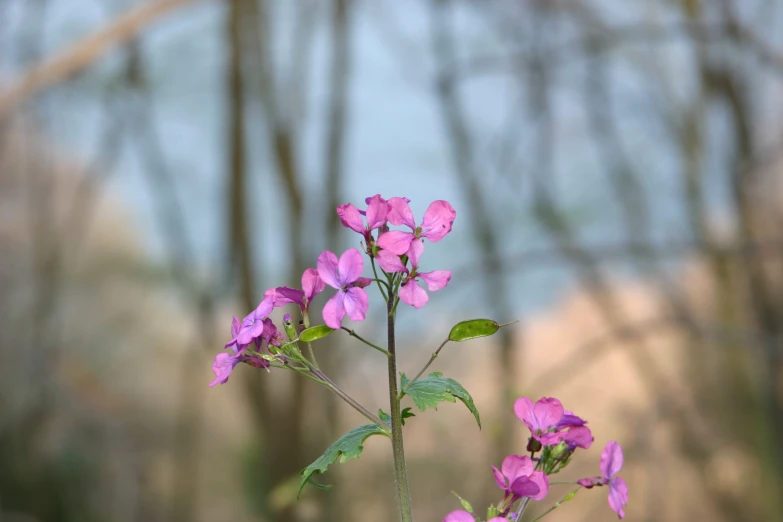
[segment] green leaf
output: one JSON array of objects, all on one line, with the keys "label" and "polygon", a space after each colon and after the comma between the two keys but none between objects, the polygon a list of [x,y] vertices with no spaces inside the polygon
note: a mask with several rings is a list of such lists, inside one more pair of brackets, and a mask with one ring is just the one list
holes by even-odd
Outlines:
[{"label": "green leaf", "polygon": [[470,513],[473,514],[473,509],[471,505],[467,500],[463,498],[458,494],[452,490],[452,494],[458,498],[463,508],[464,509]]},{"label": "green leaf", "polygon": [[496,333],[499,329],[501,325],[492,320],[486,319],[476,319],[461,322],[456,324],[451,330],[449,336],[449,340],[459,342],[476,338],[490,336]]},{"label": "green leaf", "polygon": [[412,411],[412,407],[405,407],[401,412],[401,422],[404,427],[405,424],[405,419],[417,416]]},{"label": "green leaf", "polygon": [[432,372],[429,376],[420,379],[409,385],[409,380],[403,372],[401,376],[401,389],[413,399],[414,403],[422,412],[429,408],[437,409],[438,403],[446,401],[456,403],[456,399],[460,399],[475,417],[477,423],[481,428],[480,416],[469,393],[455,380],[448,378],[444,378],[440,372]]},{"label": "green leaf", "polygon": [[318,340],[327,336],[335,330],[325,325],[317,325],[303,330],[299,336],[299,340],[306,343],[312,342]]},{"label": "green leaf", "polygon": [[326,451],[317,459],[303,470],[300,474],[302,478],[297,496],[298,499],[304,486],[311,481],[312,476],[317,473],[324,473],[330,464],[334,463],[339,458],[341,464],[347,460],[359,457],[363,450],[362,445],[367,438],[373,435],[384,435],[389,436],[388,432],[379,426],[372,424],[367,424],[356,428],[348,432],[326,449]]},{"label": "green leaf", "polygon": [[378,416],[383,422],[387,424],[391,424],[391,416],[387,413],[381,409],[379,409],[378,412]]}]

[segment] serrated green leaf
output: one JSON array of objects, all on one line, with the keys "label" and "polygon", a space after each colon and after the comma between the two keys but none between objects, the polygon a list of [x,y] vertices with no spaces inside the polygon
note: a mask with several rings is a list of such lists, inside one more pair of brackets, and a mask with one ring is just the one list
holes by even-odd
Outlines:
[{"label": "serrated green leaf", "polygon": [[320,339],[325,337],[335,331],[331,328],[325,325],[317,325],[303,330],[299,336],[299,340],[306,343],[312,342]]},{"label": "serrated green leaf", "polygon": [[384,422],[388,424],[392,423],[391,422],[391,416],[387,413],[381,409],[379,409],[378,412],[378,417]]},{"label": "serrated green leaf", "polygon": [[458,399],[464,403],[474,416],[480,428],[481,426],[479,413],[474,404],[472,398],[465,388],[456,381],[449,378],[444,378],[440,372],[432,372],[429,376],[420,379],[410,384],[405,374],[401,374],[401,386],[405,394],[410,396],[421,412],[429,408],[437,409],[438,404],[445,401],[454,402]]},{"label": "serrated green leaf", "polygon": [[449,336],[450,341],[459,342],[481,337],[490,336],[497,332],[501,326],[497,322],[487,319],[477,319],[459,322],[451,330]]},{"label": "serrated green leaf", "polygon": [[339,458],[341,464],[347,460],[359,457],[363,450],[363,444],[366,439],[373,435],[384,435],[389,436],[388,432],[379,426],[374,424],[367,424],[356,428],[348,432],[326,449],[326,451],[317,459],[303,470],[300,474],[302,478],[297,496],[298,499],[304,486],[309,482],[314,474],[326,472],[329,465],[333,463]]}]

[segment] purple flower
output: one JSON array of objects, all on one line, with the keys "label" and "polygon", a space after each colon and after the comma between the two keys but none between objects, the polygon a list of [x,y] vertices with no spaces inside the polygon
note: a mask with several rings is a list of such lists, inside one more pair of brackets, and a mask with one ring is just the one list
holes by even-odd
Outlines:
[{"label": "purple flower", "polygon": [[325,284],[319,275],[316,269],[309,268],[304,271],[301,280],[302,287],[304,294],[305,310],[309,308],[309,305],[315,296],[324,290]]},{"label": "purple flower", "polygon": [[558,433],[561,442],[566,442],[568,451],[570,452],[574,451],[576,447],[587,449],[591,447],[594,438],[590,430],[587,426],[577,426],[575,427],[571,427],[565,431]]},{"label": "purple flower", "polygon": [[295,304],[299,306],[304,314],[308,310],[313,298],[324,289],[324,282],[319,276],[317,271],[313,268],[309,268],[304,271],[301,280],[302,290],[295,289],[288,287],[279,287],[265,291],[264,297],[272,300],[275,308],[289,304]]},{"label": "purple flower", "polygon": [[418,262],[424,248],[423,240],[413,240],[407,252],[408,257],[411,262],[411,271],[404,266],[398,255],[386,250],[379,251],[377,258],[379,265],[387,272],[404,272],[408,274],[399,291],[399,296],[402,301],[409,305],[419,308],[425,305],[428,301],[428,294],[417,282],[418,278],[424,281],[430,291],[436,291],[446,287],[452,275],[450,271],[439,270],[427,272],[418,272]]},{"label": "purple flower", "polygon": [[619,519],[624,518],[625,514],[624,508],[628,501],[628,488],[626,483],[623,478],[616,476],[622,467],[624,458],[621,446],[616,441],[610,441],[603,450],[601,456],[600,469],[603,476],[583,478],[577,481],[580,486],[587,488],[598,486],[609,485],[609,490],[608,501],[610,508],[617,513]]},{"label": "purple flower", "polygon": [[[235,343],[229,345],[235,353],[232,354],[223,352],[216,355],[212,366],[213,372],[217,377],[208,386],[213,387],[218,384],[223,384],[227,382],[230,375],[236,365],[243,362],[259,368],[269,368],[270,362],[256,355],[244,355],[248,343],[242,344]],[[269,319],[263,319],[262,336],[265,328],[268,340],[275,337],[276,329]],[[231,331],[231,335],[235,339],[239,336],[242,326],[238,318],[233,317]],[[254,340],[260,344],[261,335]],[[271,332],[273,328],[275,332]]]},{"label": "purple flower", "polygon": [[561,441],[557,433],[548,433],[550,429],[554,430],[562,420],[564,415],[564,410],[562,405],[558,399],[545,397],[533,404],[531,399],[526,397],[522,397],[515,402],[514,409],[515,413],[519,419],[523,421],[530,431],[533,438],[545,445],[557,444]]},{"label": "purple flower", "polygon": [[563,416],[559,422],[558,421],[557,430],[571,427],[580,427],[586,425],[587,421],[577,416],[571,411],[565,410]]},{"label": "purple flower", "polygon": [[421,226],[416,226],[413,214],[406,198],[390,198],[389,203],[388,221],[395,225],[404,225],[410,228],[412,232],[398,231],[391,231],[383,233],[378,239],[378,246],[397,255],[403,255],[408,251],[414,239],[426,238],[433,242],[440,241],[445,235],[451,231],[456,214],[452,206],[444,200],[438,200],[431,203],[426,211]]},{"label": "purple flower", "polygon": [[628,487],[624,480],[620,477],[616,476],[622,467],[624,459],[623,451],[620,445],[614,441],[610,441],[604,449],[601,455],[600,469],[604,479],[610,488],[608,502],[611,508],[618,514],[618,518],[621,519],[625,516],[624,507],[628,502]]},{"label": "purple flower", "polygon": [[[352,203],[344,204],[337,207],[337,213],[343,225],[363,235],[369,246],[372,240],[371,231],[382,227],[387,223],[388,203],[378,193],[374,196],[366,199],[368,206],[366,211],[360,211]],[[363,214],[366,218],[366,226],[362,218]]]},{"label": "purple flower", "polygon": [[334,329],[339,329],[343,318],[346,314],[354,321],[363,321],[369,304],[367,293],[363,288],[371,283],[370,279],[360,277],[363,269],[363,259],[358,249],[354,248],[345,251],[338,261],[337,256],[330,251],[323,251],[317,260],[318,274],[324,283],[339,291],[326,303],[322,313],[326,325]]},{"label": "purple flower", "polygon": [[535,500],[541,500],[547,496],[549,484],[548,477],[541,471],[535,471],[535,464],[529,456],[510,455],[504,459],[500,470],[493,466],[492,467],[497,485],[505,491],[507,505],[511,505],[516,500],[523,497],[529,497]]},{"label": "purple flower", "polygon": [[[243,352],[246,346],[252,342],[262,337],[266,331],[268,336],[271,332],[269,327],[274,328],[270,321],[265,320],[275,305],[276,295],[265,295],[265,297],[256,309],[245,317],[237,329],[232,327],[232,339],[224,346],[227,348],[234,346],[237,353]],[[238,323],[238,319],[234,317],[234,321]]]}]

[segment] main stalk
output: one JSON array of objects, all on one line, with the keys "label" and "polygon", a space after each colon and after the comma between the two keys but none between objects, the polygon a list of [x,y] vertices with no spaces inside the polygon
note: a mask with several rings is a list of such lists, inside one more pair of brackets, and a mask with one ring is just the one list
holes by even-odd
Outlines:
[{"label": "main stalk", "polygon": [[412,522],[411,498],[404,453],[400,399],[398,395],[398,385],[396,364],[394,303],[395,297],[393,293],[389,296],[387,308],[388,334],[388,370],[393,454],[398,505],[400,512],[400,521],[405,522]]}]

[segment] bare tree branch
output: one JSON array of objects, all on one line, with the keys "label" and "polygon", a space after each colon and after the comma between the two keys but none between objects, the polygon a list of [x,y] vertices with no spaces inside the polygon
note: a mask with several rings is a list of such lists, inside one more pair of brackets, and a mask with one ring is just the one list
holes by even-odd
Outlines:
[{"label": "bare tree branch", "polygon": [[84,69],[103,56],[111,49],[132,39],[152,23],[168,13],[193,3],[198,0],[158,0],[143,4],[124,13],[97,31],[80,40],[64,50],[34,66],[23,73],[6,88],[0,92],[0,119],[4,118],[7,113],[40,91],[65,80]]}]

